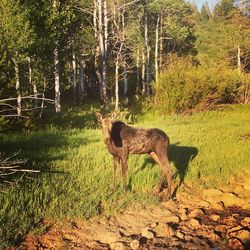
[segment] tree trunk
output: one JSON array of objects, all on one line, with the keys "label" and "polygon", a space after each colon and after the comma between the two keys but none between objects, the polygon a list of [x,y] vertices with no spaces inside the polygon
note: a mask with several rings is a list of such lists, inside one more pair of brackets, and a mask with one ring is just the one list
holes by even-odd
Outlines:
[{"label": "tree trunk", "polygon": [[148,16],[146,12],[145,17],[145,24],[144,22],[145,28],[144,26],[145,30],[144,35],[146,51],[146,95],[149,96],[150,94],[151,88],[150,83],[151,85],[151,73],[150,52],[151,48],[149,43],[148,34]]},{"label": "tree trunk", "polygon": [[21,114],[22,107],[21,106],[21,96],[20,81],[19,72],[19,68],[18,64],[16,60],[12,60],[14,61],[15,75],[16,80],[16,84],[15,88],[16,86],[17,100],[17,115],[20,116]]},{"label": "tree trunk", "polygon": [[139,51],[141,50],[137,49],[136,60],[136,73],[137,79],[136,88],[136,92],[139,93],[140,89],[140,69],[139,60],[140,60]]},{"label": "tree trunk", "polygon": [[159,23],[160,28],[160,32],[159,45],[159,70],[162,71],[163,63],[163,58],[162,60],[163,54],[163,17],[161,12],[160,17],[160,25]]},{"label": "tree trunk", "polygon": [[146,93],[146,88],[145,73],[145,56],[144,52],[145,53],[143,49],[142,54],[142,70],[141,74],[142,82],[142,95],[145,95]]},{"label": "tree trunk", "polygon": [[39,117],[42,118],[44,106],[45,91],[46,89],[46,80],[44,76],[43,89],[42,99],[43,98],[42,100],[40,112]]},{"label": "tree trunk", "polygon": [[73,80],[72,78],[73,82],[73,99],[75,105],[76,103],[76,92],[77,78],[77,74],[76,59],[75,51],[76,50],[72,49],[72,69],[73,77],[72,75]]},{"label": "tree trunk", "polygon": [[238,45],[237,58],[237,65],[239,73],[240,75],[242,71],[242,70],[241,66],[242,68],[241,63],[241,50],[240,45]]},{"label": "tree trunk", "polygon": [[83,104],[85,97],[85,83],[84,79],[85,81],[84,74],[85,62],[83,58],[83,56],[81,56],[80,60],[80,64],[79,79],[79,90],[80,96],[80,100]]},{"label": "tree trunk", "polygon": [[[32,68],[31,63],[32,65],[31,60],[31,59],[29,56],[28,60],[29,72],[29,83],[33,88],[33,93],[35,98],[37,98],[38,93],[36,83],[32,81]],[[37,105],[37,99],[34,100],[35,108]]]},{"label": "tree trunk", "polygon": [[54,50],[54,68],[55,86],[55,108],[56,114],[60,114],[61,110],[60,89],[60,84],[59,67],[59,56],[58,49],[57,46]]},{"label": "tree trunk", "polygon": [[159,75],[158,57],[158,53],[159,41],[159,29],[160,17],[158,14],[156,26],[155,37],[155,74],[156,82],[158,81]]},{"label": "tree trunk", "polygon": [[117,54],[115,65],[115,110],[118,111],[119,109],[119,55]]}]

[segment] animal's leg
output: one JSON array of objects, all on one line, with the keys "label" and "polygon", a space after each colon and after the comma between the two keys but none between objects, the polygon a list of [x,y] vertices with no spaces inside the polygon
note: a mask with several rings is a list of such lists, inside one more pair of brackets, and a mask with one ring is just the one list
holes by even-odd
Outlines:
[{"label": "animal's leg", "polygon": [[123,186],[123,191],[126,192],[127,187],[126,183],[127,175],[127,170],[128,168],[127,163],[128,159],[128,155],[127,154],[125,155],[121,158],[122,166],[122,170]]},{"label": "animal's leg", "polygon": [[172,194],[171,188],[172,180],[172,174],[170,166],[167,155],[166,154],[166,150],[162,150],[162,147],[161,150],[156,151],[156,153],[161,164],[162,170],[165,175],[166,175],[168,183],[168,189],[167,194],[170,198]]},{"label": "animal's leg", "polygon": [[113,156],[114,162],[114,185],[113,187],[114,191],[117,191],[117,186],[118,172],[119,162],[119,158],[117,156]]},{"label": "animal's leg", "polygon": [[[164,181],[165,173],[166,172],[162,171],[159,183],[158,183],[154,189],[155,194],[156,193],[159,193],[161,191],[162,187]],[[149,154],[162,169],[163,169],[163,166],[159,159],[157,155],[154,151],[150,152]]]}]

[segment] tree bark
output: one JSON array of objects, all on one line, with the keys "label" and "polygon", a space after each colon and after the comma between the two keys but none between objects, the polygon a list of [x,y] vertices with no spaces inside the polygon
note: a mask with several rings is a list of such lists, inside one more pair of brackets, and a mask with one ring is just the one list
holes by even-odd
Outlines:
[{"label": "tree bark", "polygon": [[22,105],[21,102],[21,96],[20,81],[19,70],[19,66],[16,60],[12,60],[14,61],[15,74],[16,82],[16,87],[15,85],[17,96],[17,115],[20,116],[21,114],[22,107],[20,106]]},{"label": "tree bark", "polygon": [[145,72],[145,53],[143,49],[142,54],[142,69],[141,73],[142,83],[142,95],[145,95],[146,93],[146,87]]},{"label": "tree bark", "polygon": [[241,74],[242,70],[241,61],[241,50],[240,45],[238,45],[237,50],[237,65],[239,74]]},{"label": "tree bark", "polygon": [[82,102],[84,102],[85,96],[85,81],[84,74],[85,62],[83,58],[83,56],[81,56],[80,61],[79,79],[79,84],[80,100]]},{"label": "tree bark", "polygon": [[139,93],[140,89],[140,66],[139,59],[140,61],[139,51],[140,51],[137,47],[136,62],[136,75],[137,79],[136,88],[136,92]]},{"label": "tree bark", "polygon": [[[32,68],[31,64],[32,64],[30,56],[28,59],[29,75],[29,83],[33,88],[33,93],[35,98],[37,97],[38,93],[36,83],[32,81]],[[37,99],[34,100],[35,107],[37,107]]]},{"label": "tree bark", "polygon": [[145,29],[144,35],[146,51],[146,95],[149,96],[150,94],[151,88],[150,83],[151,85],[151,69],[150,54],[151,48],[149,43],[148,32],[148,15],[146,12],[145,17],[145,21],[144,25],[145,25],[144,29]]},{"label": "tree bark", "polygon": [[117,54],[115,65],[115,110],[118,111],[119,109],[119,55]]},{"label": "tree bark", "polygon": [[56,114],[60,114],[61,112],[61,105],[60,94],[61,96],[60,89],[60,84],[59,67],[59,54],[57,46],[54,50],[54,69],[55,87],[55,108]]},{"label": "tree bark", "polygon": [[163,63],[163,57],[162,59],[163,55],[163,16],[161,12],[160,14],[160,22],[159,27],[160,25],[160,31],[159,46],[159,70],[162,71]]},{"label": "tree bark", "polygon": [[73,78],[72,76],[73,80],[72,78],[73,82],[73,99],[75,105],[76,103],[76,94],[77,78],[77,72],[76,61],[76,57],[74,47],[72,50],[72,68]]},{"label": "tree bark", "polygon": [[160,19],[160,15],[158,15],[157,20],[156,26],[155,37],[155,73],[156,83],[158,80],[159,76],[159,72],[158,59],[159,61],[158,57],[159,41],[159,27]]}]

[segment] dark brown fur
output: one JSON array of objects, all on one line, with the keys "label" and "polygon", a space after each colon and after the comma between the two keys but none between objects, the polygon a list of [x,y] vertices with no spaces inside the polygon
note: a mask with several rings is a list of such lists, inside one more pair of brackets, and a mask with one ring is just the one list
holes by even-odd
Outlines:
[{"label": "dark brown fur", "polygon": [[97,120],[101,123],[104,136],[104,141],[108,148],[109,152],[113,155],[114,163],[114,187],[115,191],[117,188],[118,166],[121,161],[122,165],[123,189],[126,190],[127,166],[127,162],[129,154],[148,154],[161,166],[162,172],[161,179],[157,191],[160,191],[165,175],[168,181],[168,195],[171,196],[171,184],[172,176],[167,155],[167,151],[169,144],[169,139],[167,135],[161,130],[156,128],[151,129],[137,128],[131,127],[120,121],[116,121],[112,122],[110,118],[103,118],[100,113],[96,113]]}]

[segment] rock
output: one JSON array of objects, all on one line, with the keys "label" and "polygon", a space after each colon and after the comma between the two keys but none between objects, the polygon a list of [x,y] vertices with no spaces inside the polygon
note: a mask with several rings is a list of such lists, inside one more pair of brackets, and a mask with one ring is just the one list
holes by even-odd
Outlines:
[{"label": "rock", "polygon": [[136,240],[132,240],[130,243],[130,245],[131,249],[136,250],[140,247],[140,245],[139,241],[135,239]]},{"label": "rock", "polygon": [[154,234],[152,230],[147,228],[143,230],[142,229],[141,236],[146,238],[149,239],[153,239],[154,238]]},{"label": "rock", "polygon": [[220,220],[220,216],[216,214],[213,214],[209,217],[214,221],[219,221]]},{"label": "rock", "polygon": [[215,210],[220,210],[221,211],[225,209],[224,203],[220,201],[221,202],[211,203],[210,208],[214,209]]},{"label": "rock", "polygon": [[173,216],[166,217],[166,223],[179,223],[180,220],[178,216],[173,215]]},{"label": "rock", "polygon": [[209,237],[210,239],[215,242],[219,241],[221,238],[217,233],[213,232],[209,235]]},{"label": "rock", "polygon": [[110,244],[110,246],[111,250],[125,250],[125,246],[124,243],[120,242],[114,242]]},{"label": "rock", "polygon": [[188,220],[187,211],[188,210],[184,208],[180,208],[182,209],[179,209],[179,215],[181,220],[184,221]]},{"label": "rock", "polygon": [[239,238],[239,239],[243,241],[248,240],[250,239],[250,232],[248,230],[242,229],[243,230],[235,231],[230,233],[230,236]]},{"label": "rock", "polygon": [[155,228],[157,236],[162,237],[170,237],[174,235],[174,231],[170,225],[163,223],[159,223]]},{"label": "rock", "polygon": [[248,217],[244,218],[243,220],[241,220],[240,224],[245,227],[248,227],[249,229],[250,225],[250,218]]},{"label": "rock", "polygon": [[110,232],[106,231],[98,235],[98,238],[101,242],[109,244],[116,242],[117,242],[122,238],[113,232]]},{"label": "rock", "polygon": [[218,196],[223,194],[223,192],[217,189],[207,189],[203,191],[203,196],[206,197],[211,197]]},{"label": "rock", "polygon": [[203,215],[204,215],[204,213],[201,209],[197,208],[199,209],[195,209],[190,212],[188,216],[190,217],[188,218],[197,218],[198,216],[198,218]]},{"label": "rock", "polygon": [[228,230],[228,234],[231,234],[229,233],[240,231],[242,228],[242,226],[238,225],[239,226],[232,227],[232,228]]},{"label": "rock", "polygon": [[208,201],[202,200],[197,204],[200,208],[201,207],[208,208],[210,204]]},{"label": "rock", "polygon": [[201,224],[200,223],[197,219],[192,218],[189,222],[189,225],[193,227],[197,227]]},{"label": "rock", "polygon": [[244,250],[244,247],[240,239],[239,239],[235,237],[231,237],[233,238],[229,238],[227,241],[227,243],[228,249],[233,250]]},{"label": "rock", "polygon": [[184,233],[178,230],[176,233],[176,236],[180,239],[184,239],[185,235]]}]

